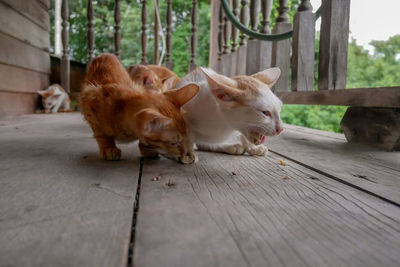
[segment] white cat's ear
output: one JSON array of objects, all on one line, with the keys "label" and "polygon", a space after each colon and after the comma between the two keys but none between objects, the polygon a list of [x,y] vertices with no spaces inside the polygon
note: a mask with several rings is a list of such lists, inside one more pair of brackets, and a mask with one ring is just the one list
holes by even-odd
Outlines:
[{"label": "white cat's ear", "polygon": [[38,94],[42,96],[43,96],[47,93],[46,92],[45,90],[44,90],[37,91]]},{"label": "white cat's ear", "polygon": [[199,86],[195,84],[189,84],[179,89],[169,90],[163,93],[171,103],[172,103],[177,107],[179,108],[186,103],[192,99],[199,91]]},{"label": "white cat's ear", "polygon": [[276,83],[279,78],[281,74],[281,72],[280,68],[276,67],[272,68],[270,68],[252,75],[251,76],[257,79],[271,87]]},{"label": "white cat's ear", "polygon": [[174,84],[175,78],[174,74],[173,76],[170,77],[163,80],[162,82],[165,86],[166,90],[172,89]]},{"label": "white cat's ear", "polygon": [[239,89],[236,81],[228,77],[219,74],[210,69],[200,68],[206,77],[211,90],[214,96],[220,100],[225,101],[234,101],[244,97],[245,96],[245,92]]},{"label": "white cat's ear", "polygon": [[144,109],[135,115],[136,119],[136,120],[141,126],[143,132],[148,135],[149,134],[156,134],[161,132],[166,128],[172,123],[172,119],[169,118],[156,111],[149,108],[148,109]]}]

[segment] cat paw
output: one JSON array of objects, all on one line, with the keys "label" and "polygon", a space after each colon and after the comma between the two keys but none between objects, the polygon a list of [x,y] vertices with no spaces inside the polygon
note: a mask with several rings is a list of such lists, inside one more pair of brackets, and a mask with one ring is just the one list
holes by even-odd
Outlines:
[{"label": "cat paw", "polygon": [[224,148],[224,152],[228,154],[236,155],[240,155],[244,153],[245,152],[244,147],[240,144],[234,144],[236,145],[231,145]]},{"label": "cat paw", "polygon": [[247,151],[250,155],[263,156],[267,154],[268,152],[268,148],[264,145],[258,145],[250,147]]},{"label": "cat paw", "polygon": [[179,162],[183,164],[190,164],[195,163],[199,160],[198,159],[197,155],[193,153],[190,153],[186,155],[179,158]]},{"label": "cat paw", "polygon": [[103,158],[106,160],[113,161],[117,161],[121,159],[121,150],[116,147],[113,147],[109,148],[105,148],[103,152]]}]

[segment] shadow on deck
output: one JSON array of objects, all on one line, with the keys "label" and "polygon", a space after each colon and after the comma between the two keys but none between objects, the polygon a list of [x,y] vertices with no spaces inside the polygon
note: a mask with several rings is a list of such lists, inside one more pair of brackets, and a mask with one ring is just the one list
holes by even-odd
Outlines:
[{"label": "shadow on deck", "polygon": [[132,264],[132,255],[135,266],[399,266],[400,259],[400,153],[376,151],[347,143],[342,135],[288,125],[281,136],[268,140],[271,153],[266,157],[235,156],[202,152],[196,165],[181,165],[166,159],[140,161],[136,144],[120,145],[124,159],[119,162],[106,162],[98,159],[97,146],[80,114],[54,114],[48,115],[29,115],[0,121],[0,266],[124,266]]}]

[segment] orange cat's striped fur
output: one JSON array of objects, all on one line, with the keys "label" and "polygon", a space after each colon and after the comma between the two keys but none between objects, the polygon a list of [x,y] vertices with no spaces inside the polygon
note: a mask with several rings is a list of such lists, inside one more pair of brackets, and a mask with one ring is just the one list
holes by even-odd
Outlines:
[{"label": "orange cat's striped fur", "polygon": [[178,90],[170,90],[161,94],[153,94],[147,91],[142,85],[133,83],[124,67],[114,55],[108,54],[103,54],[93,60],[88,71],[80,98],[80,106],[82,112],[92,129],[100,150],[100,155],[106,160],[119,160],[122,152],[116,147],[115,140],[127,142],[139,139],[139,147],[143,156],[154,156],[159,153],[177,159],[183,163],[193,163],[195,159],[193,149],[188,140],[187,124],[180,111],[180,107],[191,99],[197,94],[199,89],[198,85],[190,84]]}]

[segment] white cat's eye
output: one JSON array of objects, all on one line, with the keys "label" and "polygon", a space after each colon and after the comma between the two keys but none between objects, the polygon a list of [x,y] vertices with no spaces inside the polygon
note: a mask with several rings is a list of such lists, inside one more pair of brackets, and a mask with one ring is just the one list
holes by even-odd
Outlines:
[{"label": "white cat's eye", "polygon": [[268,117],[272,117],[272,116],[271,112],[267,111],[262,111],[263,114]]}]

